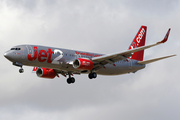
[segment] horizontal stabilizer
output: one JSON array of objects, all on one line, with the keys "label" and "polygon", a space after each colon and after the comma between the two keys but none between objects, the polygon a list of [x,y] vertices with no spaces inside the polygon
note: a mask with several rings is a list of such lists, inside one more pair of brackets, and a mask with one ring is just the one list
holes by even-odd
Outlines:
[{"label": "horizontal stabilizer", "polygon": [[171,56],[167,56],[153,59],[149,60],[141,61],[138,62],[138,64],[147,64],[158,61],[159,60],[160,60],[171,57],[176,56],[177,55],[169,55]]}]

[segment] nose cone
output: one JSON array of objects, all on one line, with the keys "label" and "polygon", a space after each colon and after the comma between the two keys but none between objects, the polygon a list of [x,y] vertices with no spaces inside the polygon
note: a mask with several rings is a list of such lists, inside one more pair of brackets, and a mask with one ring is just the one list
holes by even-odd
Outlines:
[{"label": "nose cone", "polygon": [[4,57],[8,58],[9,55],[6,51],[4,54]]},{"label": "nose cone", "polygon": [[13,54],[10,52],[8,51],[4,53],[4,57],[11,61],[12,61],[13,57]]}]

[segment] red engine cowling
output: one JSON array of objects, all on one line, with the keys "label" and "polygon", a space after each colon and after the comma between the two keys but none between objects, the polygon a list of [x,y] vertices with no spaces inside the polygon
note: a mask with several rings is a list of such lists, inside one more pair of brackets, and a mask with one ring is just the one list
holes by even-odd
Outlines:
[{"label": "red engine cowling", "polygon": [[73,66],[75,68],[81,70],[92,70],[94,66],[94,64],[91,60],[83,58],[79,58],[75,60],[74,59]]},{"label": "red engine cowling", "polygon": [[56,72],[52,69],[46,68],[38,68],[36,71],[37,76],[39,77],[52,79],[56,77],[57,76]]}]

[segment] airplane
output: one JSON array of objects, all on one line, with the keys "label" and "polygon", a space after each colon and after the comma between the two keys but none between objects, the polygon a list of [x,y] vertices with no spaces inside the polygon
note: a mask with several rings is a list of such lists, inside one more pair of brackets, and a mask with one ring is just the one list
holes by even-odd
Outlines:
[{"label": "airplane", "polygon": [[22,73],[24,72],[23,65],[29,66],[33,66],[33,72],[36,72],[37,76],[43,78],[53,79],[60,74],[65,77],[68,76],[67,81],[68,84],[75,83],[75,78],[71,76],[75,74],[88,74],[89,79],[93,79],[97,77],[97,74],[102,75],[119,75],[129,73],[134,73],[141,69],[145,68],[146,64],[147,64],[163,59],[175,56],[176,55],[171,55],[163,57],[147,60],[143,61],[144,54],[144,50],[166,42],[168,38],[171,28],[167,32],[164,39],[154,44],[149,45],[145,46],[147,26],[142,25],[139,30],[137,34],[130,45],[130,46],[127,50],[110,54],[102,54],[87,52],[76,50],[71,50],[59,48],[43,46],[35,45],[18,45],[11,48],[11,49],[4,53],[4,57],[13,63],[13,65],[20,67],[19,72]]}]

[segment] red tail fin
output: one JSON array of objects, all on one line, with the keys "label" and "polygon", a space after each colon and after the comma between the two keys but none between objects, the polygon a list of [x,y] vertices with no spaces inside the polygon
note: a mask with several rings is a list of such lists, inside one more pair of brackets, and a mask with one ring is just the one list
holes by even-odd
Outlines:
[{"label": "red tail fin", "polygon": [[[129,50],[132,49],[146,45],[145,44],[146,37],[146,33],[147,27],[145,26],[141,26],[141,27],[134,39],[129,48]],[[140,60],[138,61],[143,61],[144,51],[143,49],[142,51],[140,51],[133,53],[133,55],[129,58],[131,59]]]}]

